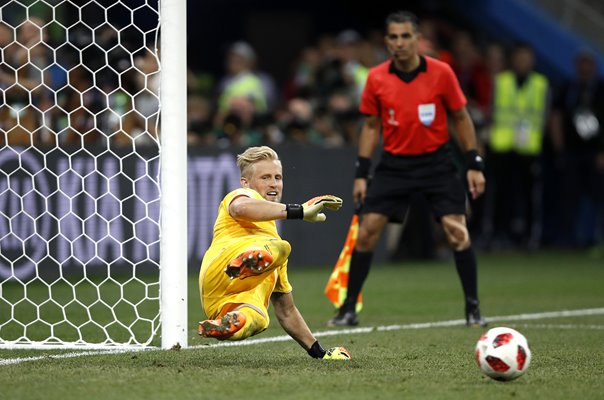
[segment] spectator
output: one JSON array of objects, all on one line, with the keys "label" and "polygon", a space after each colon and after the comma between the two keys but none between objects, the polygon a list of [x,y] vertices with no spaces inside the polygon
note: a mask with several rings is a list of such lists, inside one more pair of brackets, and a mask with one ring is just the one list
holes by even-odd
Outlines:
[{"label": "spectator", "polygon": [[233,107],[238,107],[237,113],[241,112],[244,103],[252,108],[250,114],[259,113],[263,113],[267,111],[267,97],[263,83],[260,79],[253,71],[256,60],[256,55],[252,47],[247,42],[236,42],[229,48],[226,61],[227,76],[223,78],[218,87],[219,93],[217,114],[215,121],[215,126],[219,127],[223,126],[224,121],[227,115],[231,112]]},{"label": "spectator", "polygon": [[485,53],[485,62],[489,77],[488,79],[490,84],[490,102],[487,108],[485,108],[485,114],[486,125],[483,125],[482,129],[477,131],[479,142],[479,147],[484,148],[488,140],[489,123],[492,118],[493,95],[495,76],[499,73],[504,71],[508,68],[507,64],[507,60],[504,47],[498,43],[491,43],[487,45]]},{"label": "spectator", "polygon": [[[64,92],[65,97],[61,97],[60,101],[64,110],[69,114],[64,117],[66,121],[62,123],[69,128],[62,132],[60,142],[64,144],[85,146],[94,145],[101,137],[94,114],[100,112],[108,107],[105,101],[105,96],[101,95],[99,91],[90,90],[93,86],[92,74],[83,65],[72,69],[69,73],[69,79],[70,89]],[[118,106],[122,107],[122,102],[110,104],[111,110],[115,111],[119,113]]]},{"label": "spectator", "polygon": [[373,29],[368,32],[367,36],[368,42],[371,47],[373,54],[371,57],[373,61],[370,65],[365,63],[366,66],[374,66],[380,63],[387,61],[389,57],[384,45],[383,32],[378,29]]},{"label": "spectator", "polygon": [[132,70],[133,87],[132,98],[134,112],[131,112],[129,116],[133,121],[132,131],[129,132],[131,136],[148,143],[158,138],[158,133],[156,129],[159,112],[159,92],[160,80],[158,55],[150,49],[146,48],[135,58],[134,63],[137,70]]},{"label": "spectator", "polygon": [[512,239],[512,244],[535,248],[539,246],[540,236],[541,199],[540,192],[540,162],[548,102],[549,83],[545,76],[534,71],[535,59],[533,49],[525,44],[519,44],[514,47],[511,60],[511,69],[497,74],[495,78],[493,116],[493,121],[488,139],[487,178],[492,184],[487,189],[488,228],[491,239],[506,244]]},{"label": "spectator", "polygon": [[483,127],[486,122],[486,116],[491,105],[492,97],[492,87],[491,76],[487,66],[482,56],[476,46],[470,34],[465,31],[460,31],[454,37],[452,46],[453,62],[453,69],[457,76],[461,87],[468,99],[468,110],[478,131]]},{"label": "spectator", "polygon": [[419,30],[421,34],[419,40],[418,49],[420,54],[426,55],[437,59],[451,65],[453,62],[453,56],[451,52],[443,47],[439,34],[439,26],[436,20],[430,19],[424,19],[420,24]]},{"label": "spectator", "polygon": [[287,91],[287,98],[300,97],[305,97],[316,96],[317,92],[317,73],[321,64],[321,53],[316,47],[308,47],[302,50],[299,60],[294,67],[294,74]]},{"label": "spectator", "polygon": [[327,107],[332,116],[338,130],[346,143],[354,145],[356,144],[361,121],[357,103],[346,93],[335,92],[329,97]]},{"label": "spectator", "polygon": [[188,143],[192,145],[199,145],[210,146],[216,144],[216,137],[213,131],[212,122],[212,113],[213,111],[211,103],[208,99],[198,95],[189,95],[187,104],[188,128]]},{"label": "spectator", "polygon": [[294,98],[288,102],[287,113],[283,114],[281,122],[283,126],[283,130],[288,140],[300,143],[309,144],[320,144],[323,138],[319,132],[315,131],[312,123],[313,121],[313,111],[312,106],[308,100],[298,98]]},{"label": "spectator", "polygon": [[341,32],[337,37],[337,42],[339,47],[341,62],[341,73],[349,96],[353,99],[355,107],[358,107],[365,84],[370,66],[363,65],[360,61],[362,40],[361,36],[355,31],[350,29]]},{"label": "spectator", "polygon": [[346,83],[342,73],[342,61],[337,41],[333,36],[325,35],[320,38],[318,46],[321,53],[321,64],[316,74],[317,102],[321,105],[326,105],[331,94],[340,91],[346,91]]},{"label": "spectator", "polygon": [[0,85],[6,88],[5,93],[6,104],[9,108],[3,108],[2,115],[2,124],[6,132],[6,139],[10,145],[28,146],[40,143],[45,139],[33,134],[43,131],[35,129],[41,124],[41,114],[31,106],[35,105],[39,108],[46,108],[47,104],[41,105],[44,99],[40,97],[48,92],[40,91],[30,96],[30,93],[44,81],[43,69],[49,65],[47,47],[42,44],[45,38],[42,28],[44,21],[37,17],[31,17],[15,29],[3,24],[0,28],[0,38],[3,42],[3,64],[0,73]]},{"label": "spectator", "polygon": [[505,51],[502,45],[498,43],[488,43],[486,51],[486,61],[487,67],[489,71],[493,77],[497,74],[507,69],[506,58]]},{"label": "spectator", "polygon": [[[552,118],[552,126],[553,146],[561,165],[562,181],[562,232],[566,235],[565,243],[574,246],[586,246],[595,244],[597,240],[597,221],[603,217],[597,214],[603,212],[604,186],[604,80],[597,76],[597,65],[592,53],[585,51],[578,54],[576,58],[576,76],[563,85],[554,103]],[[604,230],[604,226],[599,227]]]},{"label": "spectator", "polygon": [[233,97],[230,102],[230,108],[222,120],[222,125],[217,129],[218,144],[221,147],[236,146],[252,146],[262,143],[262,135],[258,132],[251,130],[253,120],[254,120],[256,108],[251,98],[243,97]]},{"label": "spectator", "polygon": [[344,139],[338,128],[333,116],[326,107],[317,107],[314,113],[313,122],[313,127],[322,137],[321,143],[324,147],[333,148],[344,146],[345,142]]}]

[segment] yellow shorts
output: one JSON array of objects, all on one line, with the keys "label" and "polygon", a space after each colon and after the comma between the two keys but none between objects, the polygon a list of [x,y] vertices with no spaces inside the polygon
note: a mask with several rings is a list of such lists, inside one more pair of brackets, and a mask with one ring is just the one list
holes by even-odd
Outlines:
[{"label": "yellow shorts", "polygon": [[[206,253],[202,262],[199,278],[200,297],[203,309],[209,319],[216,319],[240,305],[245,304],[254,309],[268,320],[268,308],[270,297],[273,292],[287,293],[293,291],[287,276],[287,258],[291,249],[289,243],[283,240],[263,237],[251,237],[250,239],[238,240],[219,246],[211,246]],[[268,249],[274,259],[273,264],[264,272],[256,276],[247,277],[243,279],[236,278],[232,279],[224,272],[224,268],[236,257],[245,251],[255,248]]]}]

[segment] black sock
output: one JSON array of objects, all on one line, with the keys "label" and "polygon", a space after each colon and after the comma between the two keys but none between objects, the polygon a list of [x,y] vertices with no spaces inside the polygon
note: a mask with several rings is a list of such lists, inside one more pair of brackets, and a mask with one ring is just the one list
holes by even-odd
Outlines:
[{"label": "black sock", "polygon": [[363,285],[368,275],[373,255],[373,251],[367,252],[359,252],[354,250],[351,257],[349,272],[347,296],[341,308],[342,311],[355,311],[356,301]]},{"label": "black sock", "polygon": [[457,271],[460,278],[465,298],[466,306],[478,306],[477,283],[477,264],[475,254],[471,246],[467,249],[462,251],[454,251],[454,258]]}]

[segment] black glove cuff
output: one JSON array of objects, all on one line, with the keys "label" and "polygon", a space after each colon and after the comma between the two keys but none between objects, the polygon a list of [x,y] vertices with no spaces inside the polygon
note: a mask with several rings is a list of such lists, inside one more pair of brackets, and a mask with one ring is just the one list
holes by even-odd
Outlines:
[{"label": "black glove cuff", "polygon": [[303,206],[299,204],[287,204],[286,207],[286,219],[303,219],[304,214],[303,211]]},{"label": "black glove cuff", "polygon": [[369,175],[371,167],[371,160],[370,158],[358,156],[355,165],[355,178],[363,178],[367,179]]},{"label": "black glove cuff", "polygon": [[318,341],[315,341],[311,347],[308,351],[308,353],[311,357],[316,358],[322,358],[325,356],[326,352],[319,343]]},{"label": "black glove cuff", "polygon": [[465,158],[466,168],[471,170],[484,171],[485,167],[484,160],[479,154],[477,150],[470,150],[465,153]]}]

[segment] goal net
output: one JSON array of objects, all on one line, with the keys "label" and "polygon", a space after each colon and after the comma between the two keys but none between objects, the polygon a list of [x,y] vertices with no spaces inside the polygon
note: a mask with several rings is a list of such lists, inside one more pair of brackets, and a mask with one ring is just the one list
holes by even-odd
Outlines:
[{"label": "goal net", "polygon": [[[163,264],[163,195],[168,189],[161,186],[165,177],[163,140],[159,140],[160,76],[166,72],[159,61],[160,6],[157,0],[7,0],[0,5],[0,156],[0,347],[142,347],[159,345],[165,304],[170,304],[162,287],[163,275],[172,273]],[[176,340],[163,346],[186,345],[186,321]],[[181,308],[186,305],[183,299],[178,299]],[[184,3],[172,0],[165,3]]]}]

